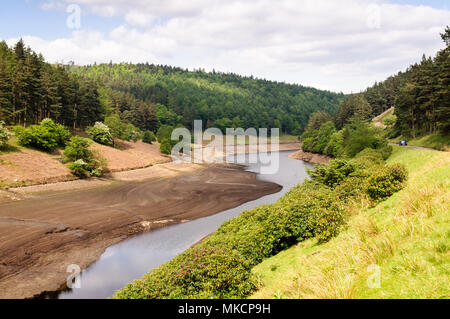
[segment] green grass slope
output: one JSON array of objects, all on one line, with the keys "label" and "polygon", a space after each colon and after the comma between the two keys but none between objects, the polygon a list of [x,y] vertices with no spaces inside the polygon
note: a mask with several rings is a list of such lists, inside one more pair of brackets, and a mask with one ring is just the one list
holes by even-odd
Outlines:
[{"label": "green grass slope", "polygon": [[450,153],[434,151],[418,150],[396,147],[387,164],[402,163],[407,167],[410,176],[407,187],[375,207],[356,211],[344,231],[327,243],[320,245],[314,240],[305,241],[264,261],[252,270],[260,279],[260,288],[250,298],[450,298],[450,292]]}]

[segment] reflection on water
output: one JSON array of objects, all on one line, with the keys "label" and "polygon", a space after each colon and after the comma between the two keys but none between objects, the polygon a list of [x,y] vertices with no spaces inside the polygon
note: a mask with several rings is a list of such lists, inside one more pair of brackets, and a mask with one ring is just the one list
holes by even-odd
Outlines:
[{"label": "reflection on water", "polygon": [[[258,175],[259,179],[276,183],[284,187],[277,194],[272,194],[211,216],[195,220],[187,223],[169,226],[136,236],[108,248],[95,263],[81,273],[81,288],[45,295],[49,298],[74,299],[82,298],[87,299],[107,298],[112,296],[114,292],[136,279],[140,278],[152,269],[171,259],[214,231],[224,222],[238,215],[243,211],[265,204],[273,203],[291,188],[300,183],[307,177],[306,169],[313,166],[300,161],[287,158],[293,152],[279,152],[279,169],[276,174],[268,175]],[[259,173],[261,165],[257,163],[248,165],[248,171]],[[241,161],[245,155],[239,155]],[[231,162],[237,158],[230,158]]]}]

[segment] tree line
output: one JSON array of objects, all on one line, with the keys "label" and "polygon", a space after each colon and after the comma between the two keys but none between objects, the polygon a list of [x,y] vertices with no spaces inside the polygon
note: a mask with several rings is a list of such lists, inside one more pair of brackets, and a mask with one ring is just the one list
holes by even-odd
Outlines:
[{"label": "tree line", "polygon": [[450,134],[450,29],[448,26],[441,36],[446,45],[444,49],[440,50],[434,58],[423,56],[422,61],[411,66],[404,72],[400,72],[382,82],[378,83],[361,93],[352,95],[345,100],[340,107],[335,118],[336,128],[341,128],[355,116],[363,120],[367,120],[379,115],[390,108],[395,106],[396,123],[390,133],[391,137],[401,136],[414,138],[418,136],[439,133],[445,135]]},{"label": "tree line", "polygon": [[25,46],[21,39],[15,46],[10,48],[4,41],[0,43],[0,118],[9,125],[19,124],[24,126],[39,123],[46,118],[51,118],[63,125],[76,128],[90,125],[104,116],[105,112],[99,97],[99,84],[93,79],[83,78],[69,72],[63,66],[46,63],[43,57]]}]

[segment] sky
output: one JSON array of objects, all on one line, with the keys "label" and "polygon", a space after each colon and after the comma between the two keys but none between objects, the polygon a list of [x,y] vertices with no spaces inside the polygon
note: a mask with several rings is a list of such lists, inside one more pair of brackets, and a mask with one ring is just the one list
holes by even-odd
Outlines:
[{"label": "sky", "polygon": [[344,93],[358,92],[406,68],[413,63],[420,61],[422,55],[433,56],[444,46],[439,34],[450,24],[450,2],[446,0],[421,1],[416,0],[190,0],[4,0],[0,2],[0,38],[12,46],[20,37],[35,51],[43,54],[47,61],[52,63],[73,61],[80,65],[107,62],[145,62],[176,66],[184,68],[223,71],[283,82],[294,83]]}]

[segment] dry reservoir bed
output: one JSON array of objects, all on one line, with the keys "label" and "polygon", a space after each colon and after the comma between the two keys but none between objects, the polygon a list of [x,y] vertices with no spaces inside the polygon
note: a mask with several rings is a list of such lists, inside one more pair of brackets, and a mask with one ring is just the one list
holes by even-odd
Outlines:
[{"label": "dry reservoir bed", "polygon": [[273,183],[257,180],[254,173],[247,172],[239,167],[227,165],[210,165],[202,166],[170,163],[156,167],[117,174],[115,181],[105,181],[92,188],[70,191],[58,190],[58,185],[46,186],[39,192],[24,200],[0,204],[0,298],[23,298],[32,297],[46,291],[55,291],[67,280],[67,265],[76,264],[84,269],[95,261],[107,247],[136,234],[163,226],[187,221],[214,214],[240,205],[246,202],[280,191],[281,187]]}]

